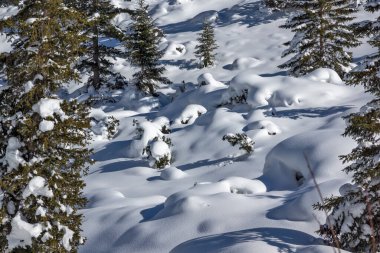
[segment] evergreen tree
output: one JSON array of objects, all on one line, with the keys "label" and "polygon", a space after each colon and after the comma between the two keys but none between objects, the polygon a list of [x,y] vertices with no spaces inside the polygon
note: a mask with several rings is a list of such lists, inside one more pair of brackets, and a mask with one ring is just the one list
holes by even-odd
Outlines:
[{"label": "evergreen tree", "polygon": [[132,23],[130,28],[130,32],[127,43],[127,46],[129,50],[129,57],[132,64],[133,65],[141,69],[133,75],[135,84],[140,91],[147,92],[152,95],[156,95],[156,89],[160,83],[169,84],[170,82],[163,74],[166,69],[160,65],[159,61],[164,52],[159,50],[158,46],[161,40],[164,36],[163,32],[158,28],[155,25],[148,13],[148,5],[146,5],[144,0],[138,0],[138,7],[132,16]]},{"label": "evergreen tree", "polygon": [[[348,173],[352,174],[352,184],[348,184],[340,189],[341,196],[336,196],[326,199],[324,203],[315,206],[321,210],[331,211],[326,228],[318,231],[323,235],[331,242],[336,240],[344,248],[356,252],[362,252],[375,253],[380,251],[380,162],[379,158],[380,150],[380,78],[380,66],[379,61],[380,57],[380,46],[379,42],[380,35],[379,28],[379,16],[376,21],[367,23],[364,27],[371,36],[370,44],[377,48],[377,53],[371,55],[349,75],[349,84],[354,85],[363,85],[367,91],[373,94],[376,98],[361,109],[360,112],[352,114],[347,118],[348,125],[344,134],[353,138],[359,145],[349,154],[341,157],[345,163],[352,163],[344,169]],[[380,10],[380,2],[373,2],[367,4],[367,10],[374,12]]]},{"label": "evergreen tree", "polygon": [[7,85],[0,93],[0,244],[0,252],[77,252],[78,246],[84,242],[81,233],[82,215],[78,213],[78,209],[84,207],[87,202],[81,191],[85,185],[81,177],[87,170],[86,165],[91,162],[90,157],[91,151],[84,147],[90,139],[89,130],[88,108],[83,104],[79,104],[74,101],[61,101],[54,94],[62,84],[79,78],[71,67],[77,58],[85,39],[81,34],[80,14],[64,5],[62,0],[25,0],[18,3],[19,10],[16,15],[0,22],[0,31],[6,34],[12,43],[13,48],[11,52],[0,56],[5,63],[4,71],[7,78]]},{"label": "evergreen tree", "polygon": [[110,0],[65,0],[64,2],[69,6],[78,10],[83,16],[87,24],[85,34],[87,35],[88,39],[84,45],[86,47],[86,51],[79,64],[78,69],[82,71],[87,69],[91,74],[87,85],[93,88],[98,91],[101,87],[112,88],[120,88],[126,85],[126,80],[121,74],[112,69],[112,65],[111,58],[115,59],[117,57],[122,58],[126,58],[125,50],[120,46],[116,47],[112,46],[108,46],[100,42],[101,38],[106,38],[110,40],[115,40],[121,42],[125,40],[124,32],[114,24],[113,19],[115,16],[121,13],[130,13],[129,9],[121,8],[117,8],[112,4]]},{"label": "evergreen tree", "polygon": [[216,44],[215,36],[214,33],[214,29],[211,22],[205,21],[203,25],[203,29],[201,33],[199,34],[199,38],[197,39],[199,43],[196,47],[195,55],[200,59],[202,68],[205,67],[212,66],[214,63],[216,54],[214,52],[218,47]]},{"label": "evergreen tree", "polygon": [[350,4],[350,0],[301,0],[292,2],[289,7],[297,10],[281,28],[291,29],[295,34],[292,40],[283,44],[290,47],[284,51],[282,57],[294,54],[296,54],[289,60],[278,67],[288,69],[289,75],[298,76],[304,75],[318,68],[330,68],[334,70],[341,76],[348,71],[348,67],[352,60],[352,52],[345,52],[346,48],[357,47],[360,43],[353,32],[353,28],[348,23],[354,19],[353,15],[357,10]]},{"label": "evergreen tree", "polygon": [[287,8],[287,4],[293,0],[264,0],[264,4],[269,8],[275,10],[281,10]]}]

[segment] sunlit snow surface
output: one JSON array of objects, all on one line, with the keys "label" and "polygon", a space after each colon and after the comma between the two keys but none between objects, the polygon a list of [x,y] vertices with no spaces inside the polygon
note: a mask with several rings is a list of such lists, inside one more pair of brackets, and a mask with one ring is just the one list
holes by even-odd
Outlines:
[{"label": "sunlit snow surface", "polygon": [[[112,141],[99,137],[92,145],[97,163],[91,167],[86,182],[85,194],[89,201],[87,208],[82,211],[85,217],[83,230],[87,240],[85,245],[80,247],[80,252],[151,253],[269,253],[276,252],[321,253],[333,252],[332,248],[326,247],[314,232],[325,219],[324,214],[313,210],[311,205],[319,200],[307,164],[308,160],[324,195],[339,194],[339,187],[350,180],[341,170],[343,166],[337,156],[348,153],[356,145],[351,139],[341,137],[345,127],[343,116],[355,111],[372,98],[359,87],[346,87],[331,70],[321,69],[303,78],[287,77],[285,72],[276,67],[286,60],[279,57],[285,48],[282,44],[292,37],[290,31],[277,28],[285,21],[283,14],[269,12],[254,0],[149,0],[151,14],[168,35],[160,47],[167,50],[162,61],[168,69],[166,74],[175,84],[171,87],[162,87],[161,92],[172,97],[146,98],[136,97],[130,88],[119,95],[119,102],[96,109],[92,115],[112,115],[120,120],[119,132]],[[141,159],[142,147],[155,137],[161,136],[160,128],[171,123],[172,156],[175,162],[165,172],[149,168],[147,161]],[[198,63],[194,56],[197,35],[205,18],[216,23],[216,38],[219,44],[216,67],[198,70]],[[239,149],[222,140],[223,134],[244,132],[255,141],[255,152],[248,157]],[[130,78],[134,70],[125,60],[117,59],[114,68]],[[225,104],[244,91],[248,91],[246,104],[230,106]],[[374,50],[366,43],[354,50],[355,60]],[[138,120],[145,130],[141,140],[135,140],[136,129],[133,125],[134,118]],[[0,35],[0,51],[7,51],[10,47]],[[114,0],[116,5],[129,7],[132,3]],[[368,13],[359,12],[359,19],[372,18]],[[123,24],[127,22],[122,15],[114,21]],[[71,85],[69,91],[73,97],[77,86]]]}]

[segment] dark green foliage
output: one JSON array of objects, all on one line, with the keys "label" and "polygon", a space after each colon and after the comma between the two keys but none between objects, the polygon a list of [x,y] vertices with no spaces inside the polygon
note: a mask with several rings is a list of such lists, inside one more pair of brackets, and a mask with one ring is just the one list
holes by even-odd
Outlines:
[{"label": "dark green foliage", "polygon": [[165,67],[161,66],[159,61],[164,52],[159,50],[158,46],[161,40],[164,36],[163,32],[155,26],[154,22],[148,13],[148,5],[146,5],[144,0],[138,0],[138,9],[135,10],[132,16],[132,23],[130,27],[130,31],[126,45],[129,50],[129,57],[132,64],[140,69],[138,72],[133,75],[135,84],[139,90],[152,95],[156,95],[156,90],[159,84],[169,84],[170,82],[163,74],[165,71]]},{"label": "dark green foliage", "polygon": [[[328,217],[330,225],[324,225],[329,229],[320,229],[319,233],[325,237],[332,245],[337,240],[342,248],[355,252],[375,253],[380,251],[380,163],[379,159],[380,149],[380,143],[379,139],[380,133],[380,93],[379,89],[380,85],[379,75],[380,71],[379,60],[380,51],[379,42],[379,17],[376,21],[370,22],[366,22],[361,28],[364,33],[371,36],[370,44],[379,49],[376,53],[367,57],[362,64],[355,68],[349,76],[349,84],[354,85],[363,85],[367,92],[372,93],[376,98],[361,109],[360,112],[349,115],[346,119],[348,124],[344,136],[348,136],[354,139],[358,143],[357,147],[353,149],[351,153],[340,157],[344,163],[350,164],[343,170],[352,176],[352,183],[344,186],[345,190],[340,190],[341,196],[335,196],[328,198],[322,203],[318,203],[315,208],[331,212],[330,216]],[[374,12],[380,10],[380,2],[368,3],[367,10]]]},{"label": "dark green foliage", "polygon": [[[83,243],[81,232],[82,215],[77,210],[85,206],[86,200],[81,192],[85,185],[81,177],[87,172],[87,165],[92,162],[90,158],[91,150],[85,148],[90,138],[89,129],[88,107],[75,101],[59,101],[54,94],[62,84],[79,78],[72,67],[82,49],[81,45],[86,39],[79,34],[83,29],[80,20],[80,14],[73,10],[64,6],[61,0],[48,0],[44,1],[27,0],[20,2],[18,14],[6,20],[0,21],[0,31],[12,39],[13,50],[9,53],[1,55],[5,68],[1,71],[7,76],[7,88],[0,92],[0,189],[4,196],[0,204],[0,251],[21,252],[76,252],[79,245]],[[25,242],[10,248],[8,237],[13,232],[12,222],[19,216],[26,223],[41,226],[42,231],[37,238],[33,237],[30,246]],[[33,179],[41,179],[48,194],[38,193],[26,194],[28,185]],[[53,113],[44,114],[38,110],[38,105],[48,102],[57,105]],[[40,126],[47,122],[53,123],[54,128],[45,131]],[[70,239],[67,245],[62,239],[68,235]]]},{"label": "dark green foliage", "polygon": [[[84,30],[86,37],[86,43],[83,44],[85,51],[77,67],[81,71],[86,71],[91,73],[87,85],[92,86],[97,91],[103,87],[112,89],[123,88],[127,82],[123,76],[119,73],[114,71],[112,68],[111,58],[116,59],[116,57],[123,58],[127,57],[125,51],[122,47],[123,43],[126,39],[123,31],[112,22],[112,19],[117,15],[121,13],[131,13],[130,9],[117,8],[112,4],[110,0],[63,0],[67,5],[74,8],[82,14],[82,19],[86,25]],[[109,40],[114,40],[120,42],[119,47],[107,46],[99,40],[106,38]]]},{"label": "dark green foliage", "polygon": [[292,0],[264,0],[264,4],[269,8],[275,10],[281,10],[286,8],[287,6]]},{"label": "dark green foliage", "polygon": [[290,47],[283,52],[283,57],[294,54],[292,58],[278,67],[288,69],[289,74],[295,76],[302,76],[318,68],[329,68],[334,70],[342,77],[348,70],[349,65],[352,61],[352,53],[344,50],[358,46],[360,43],[355,35],[353,27],[348,24],[354,19],[353,14],[357,11],[351,4],[351,0],[301,0],[291,2],[288,6],[296,11],[282,27],[291,30],[296,33],[293,40],[283,44]]},{"label": "dark green foliage", "polygon": [[214,64],[216,55],[214,52],[218,47],[216,43],[213,26],[211,22],[205,21],[203,25],[203,29],[201,33],[199,33],[198,42],[199,44],[194,48],[196,49],[195,54],[200,60],[201,62],[201,68],[212,66]]},{"label": "dark green foliage", "polygon": [[222,140],[224,141],[226,140],[227,141],[233,146],[239,145],[239,150],[244,150],[249,154],[253,153],[254,149],[254,142],[244,133],[238,133],[234,134],[227,134],[223,136]]}]

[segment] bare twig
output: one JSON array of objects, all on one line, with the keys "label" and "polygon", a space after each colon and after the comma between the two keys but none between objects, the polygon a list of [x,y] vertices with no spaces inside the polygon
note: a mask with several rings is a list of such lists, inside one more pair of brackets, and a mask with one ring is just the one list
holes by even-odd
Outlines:
[{"label": "bare twig", "polygon": [[[318,183],[317,182],[315,175],[310,164],[310,162],[306,154],[307,153],[304,153],[304,157],[307,165],[307,167],[313,180],[315,186],[317,190],[322,206],[324,206],[324,199],[320,188]],[[330,231],[333,237],[333,242],[334,240],[335,247],[332,247],[335,253],[337,248],[338,253],[341,253],[339,240],[331,223],[330,219],[328,219],[328,213],[324,207],[323,210],[326,216],[326,221]]]}]

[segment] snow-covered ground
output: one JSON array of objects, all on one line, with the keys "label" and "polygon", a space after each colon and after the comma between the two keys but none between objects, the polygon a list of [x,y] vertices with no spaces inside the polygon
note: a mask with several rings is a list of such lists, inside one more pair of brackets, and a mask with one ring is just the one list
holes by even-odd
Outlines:
[{"label": "snow-covered ground", "polygon": [[[341,170],[343,166],[337,156],[350,152],[356,143],[341,136],[345,127],[343,116],[355,111],[372,98],[359,87],[347,87],[332,71],[321,69],[303,78],[288,77],[284,71],[276,67],[287,59],[280,59],[285,46],[281,45],[292,37],[292,32],[278,28],[286,20],[282,14],[269,12],[256,0],[149,0],[152,14],[167,36],[162,46],[166,51],[163,61],[167,68],[167,75],[175,84],[170,87],[162,87],[160,98],[136,98],[129,90],[118,95],[120,101],[97,108],[96,114],[116,117],[120,122],[119,131],[114,139],[98,138],[93,142],[95,164],[86,178],[85,194],[89,200],[88,207],[82,211],[85,217],[83,230],[87,240],[79,252],[162,253],[268,253],[277,252],[320,253],[335,252],[325,245],[315,232],[325,221],[324,213],[313,210],[312,206],[319,198],[308,167],[308,161],[324,195],[339,194],[339,187],[350,179]],[[194,52],[197,35],[205,18],[216,22],[216,38],[219,44],[216,67],[198,70]],[[163,125],[170,125],[171,133],[164,136],[171,138],[172,167],[160,171],[149,167],[149,162],[141,157],[143,146],[155,137],[163,135],[160,130]],[[221,139],[226,133],[245,133],[255,142],[253,154],[249,156]],[[118,60],[114,67],[130,78],[134,70],[124,60]],[[354,50],[355,60],[372,51],[366,43]],[[135,119],[145,128],[142,140],[136,140]],[[235,97],[246,94],[246,104],[229,104]],[[10,50],[0,36],[0,51]],[[368,13],[359,12],[358,19],[372,18]],[[117,5],[131,6],[130,2],[114,0]]]}]

